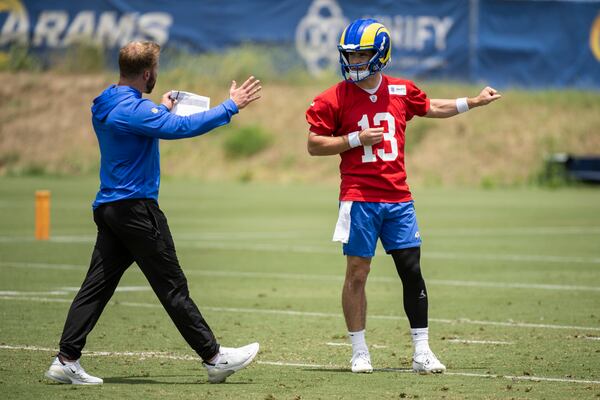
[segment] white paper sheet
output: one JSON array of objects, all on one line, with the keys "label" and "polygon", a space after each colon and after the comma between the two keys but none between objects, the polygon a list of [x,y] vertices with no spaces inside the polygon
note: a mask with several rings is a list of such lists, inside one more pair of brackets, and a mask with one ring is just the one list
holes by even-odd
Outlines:
[{"label": "white paper sheet", "polygon": [[171,111],[171,112],[177,115],[184,116],[206,111],[210,108],[210,98],[192,93],[178,90],[172,90],[170,97],[178,101]]}]

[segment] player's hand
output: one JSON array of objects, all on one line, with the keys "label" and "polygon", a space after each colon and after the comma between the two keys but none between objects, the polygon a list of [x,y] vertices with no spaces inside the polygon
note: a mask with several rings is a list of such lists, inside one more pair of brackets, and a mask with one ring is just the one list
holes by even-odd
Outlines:
[{"label": "player's hand", "polygon": [[232,83],[230,90],[230,97],[237,105],[238,109],[242,109],[252,102],[260,98],[259,92],[261,91],[260,81],[255,78],[254,76],[250,76],[238,89],[235,79]]},{"label": "player's hand", "polygon": [[384,128],[380,127],[370,128],[364,130],[359,133],[359,137],[360,141],[363,146],[368,145],[373,145],[379,143],[383,140],[383,136]]},{"label": "player's hand", "polygon": [[176,100],[171,98],[171,91],[169,91],[162,95],[161,102],[161,104],[165,105],[169,110],[169,112],[173,108],[177,101]]},{"label": "player's hand", "polygon": [[477,106],[483,106],[488,104],[500,98],[501,98],[501,94],[499,94],[497,90],[489,86],[484,88],[476,98]]}]

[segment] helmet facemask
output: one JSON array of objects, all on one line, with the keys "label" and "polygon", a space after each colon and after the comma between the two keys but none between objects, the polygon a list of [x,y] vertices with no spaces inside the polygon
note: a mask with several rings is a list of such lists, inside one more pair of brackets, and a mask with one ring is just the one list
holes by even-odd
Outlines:
[{"label": "helmet facemask", "polygon": [[354,82],[358,82],[363,80],[374,74],[382,69],[378,64],[378,60],[380,57],[379,52],[372,49],[374,53],[370,60],[362,63],[350,64],[348,54],[354,51],[343,50],[340,45],[339,51],[340,53],[340,61],[342,73],[346,80],[351,80]]}]

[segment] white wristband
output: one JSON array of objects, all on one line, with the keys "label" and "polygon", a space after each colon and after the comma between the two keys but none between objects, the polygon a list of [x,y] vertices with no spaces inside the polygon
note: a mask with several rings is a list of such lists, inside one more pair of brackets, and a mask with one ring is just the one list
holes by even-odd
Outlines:
[{"label": "white wristband", "polygon": [[348,135],[348,142],[351,148],[353,148],[358,147],[362,145],[360,141],[359,134],[359,132],[353,132],[349,134]]},{"label": "white wristband", "polygon": [[469,109],[468,102],[467,104],[467,99],[466,97],[464,98],[457,98],[456,101],[456,106],[458,113],[462,113],[468,111]]}]

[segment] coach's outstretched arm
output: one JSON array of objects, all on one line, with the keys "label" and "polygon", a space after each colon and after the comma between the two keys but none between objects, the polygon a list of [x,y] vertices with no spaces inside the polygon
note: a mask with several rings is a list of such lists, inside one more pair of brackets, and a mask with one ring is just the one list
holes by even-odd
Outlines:
[{"label": "coach's outstretched arm", "polygon": [[231,118],[250,103],[260,98],[261,82],[251,75],[239,88],[234,80],[229,90],[230,98],[222,103],[206,111],[186,116],[178,116],[170,112],[176,102],[170,98],[170,92],[165,93],[162,97],[160,106],[156,107],[153,102],[147,99],[143,100],[134,115],[129,121],[135,134],[169,140],[194,137],[205,133],[230,122]]},{"label": "coach's outstretched arm", "polygon": [[431,99],[429,111],[423,116],[431,118],[446,118],[451,117],[460,113],[465,112],[472,108],[486,105],[502,97],[497,90],[488,86],[483,89],[478,96],[471,98],[443,99]]}]

